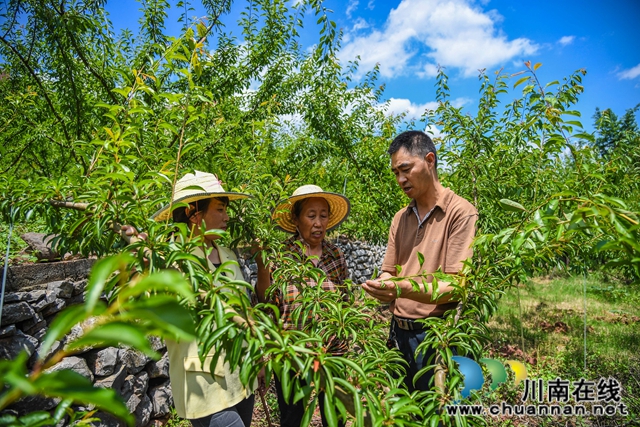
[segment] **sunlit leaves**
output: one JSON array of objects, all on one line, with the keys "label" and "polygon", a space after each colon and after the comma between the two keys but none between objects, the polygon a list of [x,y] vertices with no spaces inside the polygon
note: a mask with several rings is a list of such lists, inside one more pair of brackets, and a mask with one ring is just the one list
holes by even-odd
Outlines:
[{"label": "sunlit leaves", "polygon": [[527,210],[520,204],[511,200],[507,199],[500,199],[499,203],[502,208],[507,211],[516,212],[523,212]]}]

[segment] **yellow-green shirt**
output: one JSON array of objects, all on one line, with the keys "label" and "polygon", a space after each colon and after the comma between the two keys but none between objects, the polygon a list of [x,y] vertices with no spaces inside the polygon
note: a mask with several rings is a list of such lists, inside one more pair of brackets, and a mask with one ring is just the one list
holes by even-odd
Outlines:
[{"label": "yellow-green shirt", "polygon": [[[210,369],[211,355],[207,356],[202,365],[198,356],[197,341],[185,342],[166,341],[169,358],[169,373],[174,403],[177,414],[182,418],[193,419],[201,418],[218,412],[235,405],[251,395],[256,386],[250,389],[243,386],[239,378],[239,370],[231,372],[228,363],[224,361],[224,354],[220,355],[212,376]],[[229,261],[237,261],[235,254],[230,249],[222,247],[216,245],[222,263]],[[232,271],[231,280],[242,279],[242,274],[238,265],[228,267]],[[200,249],[196,249],[194,255],[205,258],[205,253]],[[209,267],[214,270],[213,264],[209,260]]]}]

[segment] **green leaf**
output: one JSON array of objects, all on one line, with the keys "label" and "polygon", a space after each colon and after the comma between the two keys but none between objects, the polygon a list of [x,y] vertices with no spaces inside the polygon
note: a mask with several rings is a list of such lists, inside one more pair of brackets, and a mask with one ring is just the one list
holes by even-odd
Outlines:
[{"label": "green leaf", "polygon": [[68,408],[72,405],[73,401],[73,399],[66,399],[61,401],[59,405],[56,408],[53,414],[53,419],[56,424],[61,421],[66,414]]},{"label": "green leaf", "polygon": [[417,254],[417,255],[419,262],[420,267],[422,267],[424,263],[424,259],[425,259],[423,254],[422,253],[418,251]]},{"label": "green leaf", "polygon": [[60,312],[51,323],[43,340],[38,356],[42,361],[50,350],[54,342],[58,340],[69,332],[73,326],[83,321],[89,317],[89,315],[85,310],[85,305],[76,305],[67,308]]},{"label": "green leaf", "polygon": [[516,235],[513,239],[512,243],[513,253],[517,253],[519,249],[522,245],[524,242],[526,238],[525,232],[521,232]]},{"label": "green leaf", "polygon": [[330,427],[333,427],[338,425],[337,415],[335,409],[335,405],[331,401],[327,394],[324,399],[324,412],[327,422]]},{"label": "green leaf", "polygon": [[284,397],[286,402],[290,404],[293,404],[291,391],[292,383],[291,379],[292,375],[291,368],[291,364],[289,360],[285,359],[281,373],[280,380],[282,391]]},{"label": "green leaf", "polygon": [[313,415],[317,404],[317,397],[314,397],[309,403],[305,409],[305,411],[300,425],[301,427],[305,427],[309,425],[311,421]]},{"label": "green leaf", "polygon": [[520,78],[513,86],[514,88],[525,82],[529,80],[531,78],[528,76],[527,76]]},{"label": "green leaf", "polygon": [[102,294],[106,283],[110,276],[116,271],[133,261],[133,257],[127,253],[123,253],[121,254],[105,258],[99,260],[94,264],[89,277],[86,290],[85,302],[85,306],[87,313],[91,314]]},{"label": "green leaf", "polygon": [[373,273],[370,279],[371,280],[375,280],[378,276],[378,267],[376,267],[378,266],[374,267]]},{"label": "green leaf", "polygon": [[0,426],[3,427],[7,426],[8,427],[20,426],[22,424],[18,422],[18,418],[14,415],[10,414],[3,414],[1,415],[0,416]]},{"label": "green leaf", "polygon": [[106,324],[97,326],[78,339],[68,344],[68,350],[80,349],[84,347],[103,347],[124,345],[136,348],[152,358],[158,358],[158,353],[154,351],[144,333],[138,325],[121,322],[112,322]]},{"label": "green leaf", "polygon": [[196,338],[195,333],[195,325],[190,313],[172,297],[162,295],[158,295],[143,300],[131,302],[123,306],[124,311],[120,316],[121,319],[128,320],[137,320],[146,326],[149,334],[157,334],[161,336],[176,339],[192,340]]},{"label": "green leaf", "polygon": [[[36,390],[28,379],[26,367],[29,356],[25,350],[23,350],[12,360],[4,360],[0,359],[0,385],[4,386],[8,384],[11,387],[19,390],[26,394],[32,394],[36,393]],[[6,394],[0,394],[0,403],[2,401]]]},{"label": "green leaf", "polygon": [[13,425],[19,425],[31,427],[38,427],[46,425],[53,425],[53,420],[51,416],[48,412],[44,411],[36,411],[27,414],[19,418],[18,423]]},{"label": "green leaf", "polygon": [[120,299],[126,299],[130,297],[135,297],[145,292],[157,291],[161,292],[165,292],[169,291],[179,295],[186,299],[190,300],[194,300],[194,295],[190,286],[181,273],[173,270],[166,270],[157,272],[145,277],[134,285],[126,288],[118,294]]},{"label": "green leaf", "polygon": [[135,423],[135,419],[126,406],[120,395],[113,389],[94,388],[90,380],[73,371],[67,369],[63,370],[44,373],[34,381],[34,386],[38,388],[39,392],[45,396],[67,398],[87,404],[91,404],[114,415],[123,420],[132,427]]},{"label": "green leaf", "polygon": [[502,208],[507,211],[516,212],[521,211],[523,212],[527,210],[520,204],[511,200],[507,199],[500,199],[499,203]]}]

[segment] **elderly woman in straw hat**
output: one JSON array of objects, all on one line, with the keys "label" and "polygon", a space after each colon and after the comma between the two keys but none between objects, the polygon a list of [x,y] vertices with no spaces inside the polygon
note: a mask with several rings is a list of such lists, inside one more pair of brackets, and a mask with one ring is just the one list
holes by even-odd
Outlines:
[{"label": "elderly woman in straw hat", "polygon": [[[279,204],[274,211],[273,218],[281,229],[293,235],[284,242],[284,251],[297,255],[304,262],[309,262],[326,273],[326,279],[321,286],[326,291],[341,291],[348,276],[346,263],[344,255],[338,247],[325,240],[326,233],[341,224],[348,216],[350,209],[350,201],[343,195],[324,191],[316,185],[305,185],[296,189],[291,197]],[[281,416],[281,427],[299,427],[305,411],[303,402],[286,403],[280,381],[276,377],[276,388]],[[292,318],[292,312],[298,304],[295,299],[299,296],[299,289],[291,283],[287,287],[284,295],[280,295],[277,302],[279,306],[285,329],[295,329],[296,325]],[[266,301],[266,291],[273,281],[270,272],[258,258],[258,281],[256,289],[260,301]],[[327,425],[323,409],[324,396],[320,394],[320,406],[323,425]],[[314,281],[308,278],[306,280],[308,286],[317,286]],[[338,425],[345,425],[341,421]]]},{"label": "elderly woman in straw hat", "polygon": [[[167,340],[170,367],[169,371],[174,403],[177,413],[180,417],[190,419],[194,427],[247,427],[251,424],[254,402],[253,390],[242,385],[238,371],[230,371],[228,363],[220,358],[214,372],[210,372],[211,355],[201,364],[198,354],[197,342],[174,342]],[[225,191],[215,175],[195,170],[195,174],[187,174],[177,181],[171,202],[152,216],[157,221],[167,221],[172,219],[174,223],[185,223],[194,238],[202,236],[202,247],[197,248],[192,252],[198,256],[207,259],[209,267],[212,271],[226,261],[236,261],[225,273],[231,279],[243,279],[234,252],[215,243],[219,236],[209,233],[202,235],[202,230],[226,230],[229,218],[227,211],[228,201],[250,197],[245,194]],[[131,235],[129,230],[124,231]]]}]

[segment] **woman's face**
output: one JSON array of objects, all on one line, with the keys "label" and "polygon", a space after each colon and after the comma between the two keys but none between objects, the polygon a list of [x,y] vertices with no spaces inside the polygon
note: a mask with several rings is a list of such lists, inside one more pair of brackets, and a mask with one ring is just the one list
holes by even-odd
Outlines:
[{"label": "woman's face", "polygon": [[304,201],[299,217],[293,219],[294,224],[296,225],[302,238],[311,246],[316,246],[322,243],[325,236],[329,218],[329,207],[327,201],[323,198],[310,198]]},{"label": "woman's face", "polygon": [[[227,204],[217,199],[212,198],[206,210],[198,212],[191,217],[190,220],[195,227],[195,233],[200,235],[200,226],[204,220],[206,230],[220,229],[226,231],[229,218],[227,211]],[[209,235],[205,239],[210,241],[218,238],[221,236]]]}]

